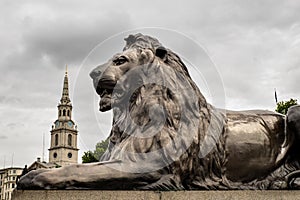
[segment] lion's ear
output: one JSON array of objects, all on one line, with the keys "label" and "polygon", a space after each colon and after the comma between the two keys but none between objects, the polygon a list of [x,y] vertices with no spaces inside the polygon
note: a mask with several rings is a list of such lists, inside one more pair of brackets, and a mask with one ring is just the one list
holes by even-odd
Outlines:
[{"label": "lion's ear", "polygon": [[167,54],[167,49],[161,46],[157,48],[155,54],[156,56],[164,60]]}]

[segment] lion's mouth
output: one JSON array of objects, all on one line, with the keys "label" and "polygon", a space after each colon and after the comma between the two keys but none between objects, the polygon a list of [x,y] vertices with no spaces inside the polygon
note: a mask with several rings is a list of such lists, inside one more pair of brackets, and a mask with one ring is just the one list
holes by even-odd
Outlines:
[{"label": "lion's mouth", "polygon": [[113,81],[109,81],[106,79],[100,79],[98,83],[96,89],[97,94],[100,96],[99,109],[102,113],[103,112],[110,110],[112,106],[112,95],[115,84]]},{"label": "lion's mouth", "polygon": [[114,103],[117,98],[122,96],[123,92],[123,90],[116,86],[117,85],[113,82],[104,82],[100,81],[98,86],[97,87],[96,91],[100,97],[101,98],[99,104],[99,109],[102,113],[103,112],[107,111],[113,108],[111,107],[116,104]]},{"label": "lion's mouth", "polygon": [[99,94],[101,98],[99,104],[100,108],[98,109],[102,112],[104,112],[110,110],[112,106],[112,90],[106,89],[102,89],[100,93],[97,94]]}]

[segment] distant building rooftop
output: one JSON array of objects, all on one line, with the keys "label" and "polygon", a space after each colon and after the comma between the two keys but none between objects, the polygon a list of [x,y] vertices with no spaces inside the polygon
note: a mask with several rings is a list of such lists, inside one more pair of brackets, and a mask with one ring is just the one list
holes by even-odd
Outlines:
[{"label": "distant building rooftop", "polygon": [[46,169],[57,168],[61,166],[55,163],[48,163],[44,161],[41,161],[40,158],[37,158],[37,160],[31,164],[28,168],[28,171],[39,169]]}]

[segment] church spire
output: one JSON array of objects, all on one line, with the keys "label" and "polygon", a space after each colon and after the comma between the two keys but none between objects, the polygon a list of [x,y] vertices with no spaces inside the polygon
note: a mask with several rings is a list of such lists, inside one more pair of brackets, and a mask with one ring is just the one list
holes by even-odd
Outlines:
[{"label": "church spire", "polygon": [[61,100],[60,100],[62,104],[70,103],[69,92],[68,83],[68,79],[67,64],[66,66],[65,76],[64,79],[63,88]]},{"label": "church spire", "polygon": [[58,117],[55,121],[51,131],[51,141],[49,151],[49,163],[55,163],[61,166],[78,163],[78,158],[77,137],[78,133],[77,129],[77,125],[75,123],[72,119],[72,111],[73,107],[70,100],[69,95],[68,80],[68,76],[67,65],[64,77],[63,86],[62,96],[61,97],[60,102],[57,107],[58,109]]}]

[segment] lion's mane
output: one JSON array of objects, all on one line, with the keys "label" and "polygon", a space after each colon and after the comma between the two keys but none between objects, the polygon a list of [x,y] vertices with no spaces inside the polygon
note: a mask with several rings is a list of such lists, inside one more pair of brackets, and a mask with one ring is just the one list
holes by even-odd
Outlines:
[{"label": "lion's mane", "polygon": [[[120,160],[127,162],[132,169],[132,172],[149,173],[156,170],[163,175],[161,179],[149,185],[144,189],[211,189],[215,188],[226,187],[226,182],[224,179],[226,159],[224,128],[224,116],[208,104],[189,74],[187,68],[178,55],[170,50],[165,48],[154,38],[140,34],[135,34],[126,38],[126,45],[123,50],[136,49],[140,51],[149,50],[153,52],[162,51],[166,51],[166,55],[162,58],[156,57],[148,62],[148,68],[154,70],[146,72],[142,69],[144,77],[152,73],[160,73],[163,77],[164,86],[152,83],[145,84],[134,91],[133,96],[126,105],[122,108],[114,108],[113,113],[113,123],[110,138],[109,148],[102,157],[101,161]],[[159,123],[165,117],[163,125],[158,131],[150,123]],[[212,140],[214,144],[213,149],[204,155],[203,154]],[[143,131],[150,133],[155,133],[154,135],[138,136]],[[155,119],[149,119],[150,112],[154,112]],[[161,116],[160,108],[164,110],[163,116]],[[191,91],[196,98],[190,97]],[[142,55],[136,55],[140,59]],[[168,89],[169,85],[173,89]],[[160,104],[155,108],[155,104]]]}]

